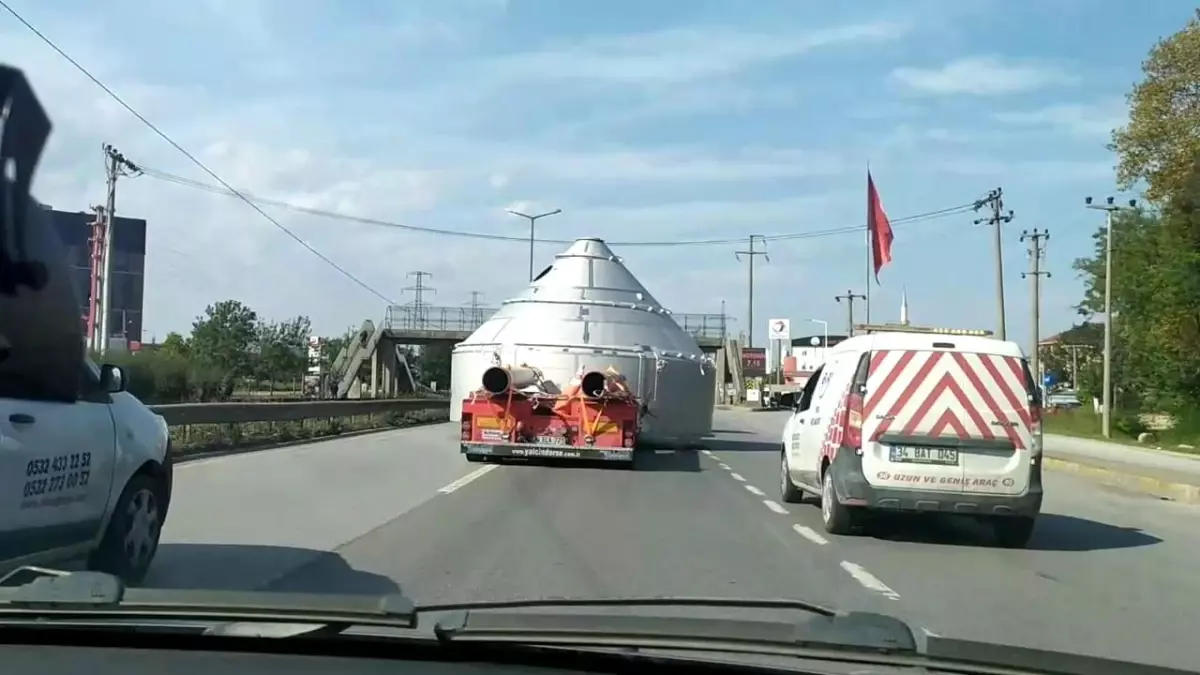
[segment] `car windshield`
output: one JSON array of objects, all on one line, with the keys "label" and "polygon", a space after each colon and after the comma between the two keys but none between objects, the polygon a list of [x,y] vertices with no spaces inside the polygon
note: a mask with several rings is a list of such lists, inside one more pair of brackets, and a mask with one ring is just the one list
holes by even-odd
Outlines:
[{"label": "car windshield", "polygon": [[[515,600],[672,597],[787,600],[899,618],[916,633],[1186,668],[1200,663],[1200,582],[1191,571],[1200,543],[1200,347],[1195,205],[1200,198],[1200,16],[1191,2],[1033,3],[612,3],[571,6],[528,0],[415,1],[357,6],[353,3],[0,3],[0,62],[22,70],[54,126],[32,187],[62,243],[90,358],[77,403],[0,397],[0,473],[13,496],[0,506],[0,575],[24,566],[112,573],[138,589],[405,596],[417,605]],[[681,609],[640,605],[609,613],[760,617],[783,609],[749,605]]]}]

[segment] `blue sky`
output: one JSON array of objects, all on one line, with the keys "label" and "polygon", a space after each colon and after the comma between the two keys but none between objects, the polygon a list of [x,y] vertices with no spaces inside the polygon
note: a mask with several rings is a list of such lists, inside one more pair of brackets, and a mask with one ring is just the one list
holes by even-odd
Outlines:
[{"label": "blue sky", "polygon": [[[615,241],[727,238],[824,230],[863,224],[868,162],[892,219],[968,203],[1001,185],[1016,216],[1004,234],[1009,337],[1029,340],[1029,296],[1022,228],[1048,228],[1043,334],[1069,326],[1081,290],[1070,261],[1087,252],[1100,216],[1082,207],[1083,196],[1112,192],[1114,158],[1104,149],[1109,130],[1125,120],[1124,98],[1154,40],[1180,29],[1194,8],[1184,0],[1090,3],[1080,0],[815,3],[798,0],[585,3],[544,0],[440,0],[329,2],[306,0],[203,0],[185,3],[8,0],[12,6],[164,131],[240,190],[305,206],[427,227],[526,236],[527,226],[503,210],[563,208],[564,214],[541,221],[538,234],[560,239],[594,235]],[[120,183],[118,211],[150,220],[145,327],[147,340],[184,327],[212,301],[237,297],[270,317],[308,314],[325,334],[384,314],[384,300],[350,281],[235,199],[141,176]],[[40,197],[57,208],[80,211],[103,197],[100,144],[108,141],[141,165],[204,182],[214,182],[5,14],[0,13],[0,59],[26,68],[57,127],[36,187]],[[521,244],[435,236],[267,209],[283,224],[387,298],[408,303],[413,270],[431,271],[438,305],[462,305],[476,289],[494,306],[526,283],[529,251]],[[894,261],[872,289],[873,320],[895,319],[904,287],[914,323],[995,328],[995,288],[990,233],[968,215],[895,225]],[[791,317],[795,334],[820,332],[811,317],[842,327],[846,312],[833,296],[865,288],[864,237],[850,234],[769,242],[770,261],[756,268],[755,332],[760,345],[769,317]],[[665,248],[615,247],[651,292],[676,312],[719,312],[723,300],[745,330],[748,270],[730,245]],[[564,246],[544,243],[536,248],[539,269]]]}]

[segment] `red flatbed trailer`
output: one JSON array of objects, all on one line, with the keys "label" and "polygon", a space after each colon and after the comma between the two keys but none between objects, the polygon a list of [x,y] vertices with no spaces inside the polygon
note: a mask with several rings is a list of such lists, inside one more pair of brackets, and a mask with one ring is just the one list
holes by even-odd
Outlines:
[{"label": "red flatbed trailer", "polygon": [[472,462],[509,459],[554,459],[591,460],[632,464],[639,431],[641,405],[613,373],[586,372],[561,394],[549,394],[532,383],[541,377],[530,376],[534,369],[493,367],[483,375],[484,386],[463,400],[461,428],[461,452]]}]

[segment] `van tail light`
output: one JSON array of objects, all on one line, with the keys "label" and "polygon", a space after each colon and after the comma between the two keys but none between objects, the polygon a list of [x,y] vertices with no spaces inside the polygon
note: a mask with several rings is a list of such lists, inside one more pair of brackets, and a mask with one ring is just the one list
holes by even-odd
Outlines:
[{"label": "van tail light", "polygon": [[471,414],[463,414],[461,420],[461,441],[470,441],[472,437],[472,418]]},{"label": "van tail light", "polygon": [[842,423],[843,427],[842,440],[843,447],[853,449],[857,454],[862,455],[863,398],[862,394],[849,394]]}]

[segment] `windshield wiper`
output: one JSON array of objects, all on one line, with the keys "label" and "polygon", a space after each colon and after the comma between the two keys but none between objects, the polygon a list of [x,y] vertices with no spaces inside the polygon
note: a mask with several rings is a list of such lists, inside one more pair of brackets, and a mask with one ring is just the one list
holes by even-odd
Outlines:
[{"label": "windshield wiper", "polygon": [[[412,629],[417,627],[417,613],[412,601],[401,595],[361,595],[307,594],[243,591],[126,588],[118,577],[98,572],[62,572],[37,568],[21,568],[0,579],[0,620],[28,619],[31,615],[47,619],[99,619],[122,618],[232,622],[237,621],[318,624],[314,629],[336,633],[354,626],[375,626]],[[13,580],[36,575],[32,581],[14,587]]]},{"label": "windshield wiper", "polygon": [[[717,651],[759,651],[763,646],[815,647],[884,653],[917,653],[916,637],[907,623],[887,615],[862,612],[843,612],[801,601],[760,599],[647,597],[617,599],[522,601],[420,607],[419,612],[462,610],[438,621],[433,632],[442,642],[500,642],[600,646],[630,646]],[[500,611],[495,609],[523,608],[544,609],[567,607],[587,608],[618,607],[634,608],[657,607],[798,610],[812,615],[798,620],[684,616],[652,616],[627,614]]]},{"label": "windshield wiper", "polygon": [[[728,642],[819,644],[856,649],[915,651],[914,634],[904,622],[884,615],[839,612],[832,608],[799,600],[672,597],[576,599],[564,598],[442,604],[417,607],[401,594],[384,596],[270,593],[246,591],[148,589],[128,588],[115,576],[94,572],[65,572],[36,568],[22,568],[0,580],[0,620],[28,618],[32,614],[44,619],[142,619],[222,622],[207,629],[207,634],[294,637],[341,633],[353,628],[374,627],[417,629],[419,615],[450,613],[434,626],[434,635],[443,642],[479,640],[530,641],[534,632],[538,642],[583,639],[594,642],[601,634],[622,635],[626,640],[656,637],[661,641]],[[664,617],[554,612],[563,608],[648,608],[652,607],[781,610],[799,611],[812,615],[807,621],[682,617]],[[32,577],[32,581],[4,588]],[[525,609],[542,611],[499,611]]]},{"label": "windshield wiper", "polygon": [[[119,624],[150,627],[175,621],[201,625],[205,634],[278,638],[333,636],[358,628],[417,629],[421,614],[443,614],[433,628],[434,636],[445,645],[507,645],[525,647],[722,652],[841,660],[849,662],[949,668],[962,672],[991,672],[995,667],[1074,675],[1181,674],[1185,671],[1064,653],[930,636],[919,649],[914,631],[903,621],[883,614],[838,611],[823,606],[796,600],[670,597],[524,600],[416,606],[402,595],[347,595],[203,590],[127,589],[118,578],[101,573],[22,568],[0,580],[0,623],[74,626]],[[653,608],[796,610],[808,615],[797,620],[724,617],[642,615],[593,611],[562,612],[555,609]]]}]

